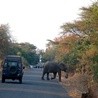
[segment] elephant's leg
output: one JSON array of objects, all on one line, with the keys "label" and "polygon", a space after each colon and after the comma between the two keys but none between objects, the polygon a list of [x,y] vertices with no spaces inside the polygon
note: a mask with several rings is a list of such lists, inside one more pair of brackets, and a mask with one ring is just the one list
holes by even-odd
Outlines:
[{"label": "elephant's leg", "polygon": [[57,72],[54,72],[53,75],[55,76],[51,77],[51,79],[55,79],[56,77]]},{"label": "elephant's leg", "polygon": [[66,73],[65,76],[65,78],[68,78],[68,73]]},{"label": "elephant's leg", "polygon": [[58,72],[59,78],[59,82],[61,82],[61,72]]},{"label": "elephant's leg", "polygon": [[47,80],[51,80],[49,78],[49,73],[47,73]]},{"label": "elephant's leg", "polygon": [[44,77],[45,73],[43,73],[42,76],[42,80],[44,80]]}]

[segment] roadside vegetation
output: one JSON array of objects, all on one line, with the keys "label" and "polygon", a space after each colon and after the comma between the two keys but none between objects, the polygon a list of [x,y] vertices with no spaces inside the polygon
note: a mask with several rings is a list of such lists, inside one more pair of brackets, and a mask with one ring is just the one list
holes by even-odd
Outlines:
[{"label": "roadside vegetation", "polygon": [[[73,22],[69,22],[62,25],[61,27],[62,31],[61,36],[56,38],[53,40],[49,40],[48,44],[47,45],[46,53],[44,54],[44,58],[50,60],[62,61],[69,66],[68,67],[69,71],[72,75],[73,72],[73,79],[78,81],[80,78],[80,76],[83,75],[84,75],[84,77],[82,76],[81,78],[85,78],[85,75],[87,76],[87,81],[88,81],[84,89],[87,87],[88,90],[84,93],[89,93],[96,98],[98,97],[98,95],[96,95],[96,97],[90,93],[96,93],[97,90],[98,92],[98,84],[97,86],[98,80],[98,1],[96,2],[93,3],[93,4],[86,8],[87,7],[83,7],[79,10],[81,11],[80,16],[78,19]],[[75,77],[80,74],[79,79]],[[71,77],[71,81],[73,81],[72,79]],[[81,83],[79,81],[79,83],[77,85]],[[87,97],[90,98],[90,97],[91,96]],[[74,82],[77,83],[76,81]],[[81,86],[83,86],[82,84]],[[74,97],[76,98],[76,96]],[[79,98],[78,96],[77,98]]]},{"label": "roadside vegetation", "polygon": [[[98,92],[98,87],[98,65],[98,1],[95,2],[94,2],[88,7],[83,7],[80,9],[81,13],[80,12],[80,17],[76,20],[75,21],[66,23],[61,26],[62,31],[60,36],[55,38],[53,39],[55,40],[48,40],[47,47],[45,51],[40,50],[38,51],[37,52],[37,47],[32,44],[26,42],[22,43],[17,43],[16,40],[15,42],[10,34],[10,33],[8,25],[1,25],[0,28],[0,57],[1,61],[3,59],[5,55],[12,54],[20,55],[23,57],[25,65],[30,65],[37,64],[39,61],[40,54],[42,56],[41,61],[44,62],[54,60],[59,62],[63,61],[68,66],[68,70],[70,74],[69,82],[70,84],[70,80],[73,81],[75,81],[75,83],[79,80],[80,82],[80,76],[82,75],[81,79],[85,81],[83,82],[87,83],[87,92],[85,93],[88,93],[93,96],[95,96],[91,98],[97,98],[98,96],[96,92],[96,88]],[[78,97],[74,96],[76,97],[74,98],[80,98]],[[87,82],[85,82],[86,81],[87,78]]]}]

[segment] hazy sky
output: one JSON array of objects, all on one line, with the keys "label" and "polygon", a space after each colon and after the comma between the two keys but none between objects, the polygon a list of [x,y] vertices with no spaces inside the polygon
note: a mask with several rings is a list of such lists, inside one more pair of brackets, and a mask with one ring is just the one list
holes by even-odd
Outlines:
[{"label": "hazy sky", "polygon": [[60,32],[60,27],[63,23],[71,21],[77,19],[78,15],[80,12],[79,8],[90,5],[91,2],[92,4],[92,0],[0,0],[0,24],[9,24],[11,32],[12,36],[13,35],[17,42],[28,42],[35,45],[36,46],[40,49],[45,49],[46,43],[47,43],[47,39],[49,39],[53,40]]}]

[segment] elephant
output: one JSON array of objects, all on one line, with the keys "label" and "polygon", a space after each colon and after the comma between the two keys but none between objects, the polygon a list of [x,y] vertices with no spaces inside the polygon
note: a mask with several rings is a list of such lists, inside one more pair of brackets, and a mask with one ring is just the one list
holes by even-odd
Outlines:
[{"label": "elephant", "polygon": [[42,76],[42,80],[44,80],[44,75],[47,74],[47,80],[50,80],[49,77],[49,73],[53,73],[53,77],[51,79],[55,79],[58,72],[59,80],[61,83],[61,71],[62,71],[66,72],[66,76],[64,77],[68,78],[67,67],[64,63],[59,63],[51,61],[49,61],[45,63],[44,66]]}]

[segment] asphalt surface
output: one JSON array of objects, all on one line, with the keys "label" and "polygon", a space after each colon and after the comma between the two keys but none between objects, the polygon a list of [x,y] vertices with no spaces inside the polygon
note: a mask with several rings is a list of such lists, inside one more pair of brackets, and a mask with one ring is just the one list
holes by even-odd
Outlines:
[{"label": "asphalt surface", "polygon": [[42,70],[43,69],[38,68],[40,69],[35,68],[33,69],[28,69],[24,71],[23,81],[22,85],[21,83],[20,85],[18,80],[13,81],[11,80],[5,80],[5,83],[1,83],[0,81],[0,98],[70,98],[67,94],[66,89],[62,87],[62,86],[58,81],[57,79],[53,80],[41,80]]}]

